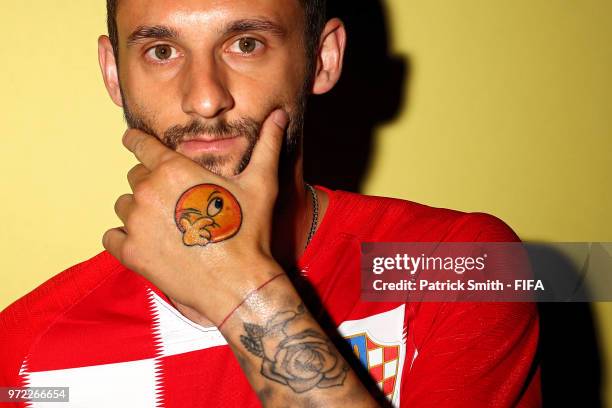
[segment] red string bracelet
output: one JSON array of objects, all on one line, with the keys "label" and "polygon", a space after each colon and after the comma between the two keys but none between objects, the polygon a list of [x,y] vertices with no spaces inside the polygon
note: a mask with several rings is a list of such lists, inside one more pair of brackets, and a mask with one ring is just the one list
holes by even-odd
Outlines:
[{"label": "red string bracelet", "polygon": [[258,291],[271,282],[277,278],[285,274],[286,273],[282,272],[276,275],[275,275],[266,281],[258,287],[250,291],[238,305],[233,309],[231,311],[223,320],[223,321],[219,324],[218,329],[219,331],[223,325],[236,310],[245,303],[248,298],[253,294]]}]

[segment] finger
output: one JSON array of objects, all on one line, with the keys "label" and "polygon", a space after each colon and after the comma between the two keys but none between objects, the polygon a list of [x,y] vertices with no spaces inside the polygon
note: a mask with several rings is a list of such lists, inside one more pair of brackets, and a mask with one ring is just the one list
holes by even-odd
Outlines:
[{"label": "finger", "polygon": [[132,191],[134,191],[136,185],[150,174],[150,172],[143,164],[139,163],[130,170],[127,175],[128,182],[130,186]]},{"label": "finger", "polygon": [[167,147],[156,138],[137,129],[129,129],[124,135],[122,140],[125,147],[134,154],[139,161],[149,170],[153,170],[165,161],[180,155]]},{"label": "finger", "polygon": [[249,165],[244,173],[255,171],[263,172],[267,176],[277,178],[278,164],[285,130],[289,121],[289,117],[285,111],[281,109],[277,109],[269,115],[263,124],[260,132],[259,139],[254,149]]},{"label": "finger", "polygon": [[105,249],[122,263],[125,263],[121,255],[123,251],[122,251],[127,235],[123,229],[119,228],[114,228],[105,232],[103,237],[102,242]]},{"label": "finger", "polygon": [[114,206],[115,212],[124,225],[127,223],[128,216],[131,211],[134,202],[134,198],[132,194],[124,194],[118,198]]}]

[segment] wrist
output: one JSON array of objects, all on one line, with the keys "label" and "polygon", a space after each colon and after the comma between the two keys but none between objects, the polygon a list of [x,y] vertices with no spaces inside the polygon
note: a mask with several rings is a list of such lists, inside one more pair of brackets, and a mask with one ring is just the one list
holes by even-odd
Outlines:
[{"label": "wrist", "polygon": [[241,300],[224,318],[220,325],[217,326],[221,332],[228,340],[232,332],[239,331],[243,329],[244,322],[259,323],[266,322],[281,310],[285,308],[293,308],[302,303],[301,299],[295,290],[290,280],[284,271],[280,270],[271,276],[244,296]]},{"label": "wrist", "polygon": [[[273,258],[262,256],[247,263],[243,262],[235,264],[231,262],[223,262],[223,269],[228,271],[227,273],[219,272],[216,284],[217,290],[210,292],[204,287],[197,292],[202,294],[194,308],[219,328],[224,325],[224,323],[234,311],[242,306],[246,300],[252,297],[273,279],[278,279],[285,273],[280,266]],[[240,279],[224,279],[225,276],[236,275],[236,271],[240,274]],[[261,302],[261,293],[256,297]]]}]

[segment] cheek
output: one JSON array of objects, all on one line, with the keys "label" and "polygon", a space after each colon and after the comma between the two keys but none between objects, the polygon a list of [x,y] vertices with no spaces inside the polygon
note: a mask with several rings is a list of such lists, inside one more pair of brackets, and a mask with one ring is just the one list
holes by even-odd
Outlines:
[{"label": "cheek", "polygon": [[120,79],[125,103],[133,114],[145,120],[155,130],[161,133],[171,125],[178,123],[177,119],[181,117],[181,105],[179,93],[177,87],[178,81],[175,76],[163,75],[144,69],[138,64],[125,65],[125,67],[120,66]]},{"label": "cheek", "polygon": [[[281,107],[290,114],[296,109],[298,91],[292,92],[291,89],[281,82],[274,83],[270,83],[252,84],[249,86],[236,87],[232,94],[235,104],[235,116],[239,117],[249,117],[260,123],[264,121],[272,111]],[[230,116],[235,117],[231,113]]]},{"label": "cheek", "polygon": [[226,77],[227,88],[234,100],[237,110],[259,121],[263,121],[271,111],[277,108],[283,108],[291,113],[295,108],[298,97],[303,90],[304,82],[304,75],[301,71],[302,67],[289,61],[282,61],[260,67],[257,71],[247,73],[243,72],[230,71]]}]

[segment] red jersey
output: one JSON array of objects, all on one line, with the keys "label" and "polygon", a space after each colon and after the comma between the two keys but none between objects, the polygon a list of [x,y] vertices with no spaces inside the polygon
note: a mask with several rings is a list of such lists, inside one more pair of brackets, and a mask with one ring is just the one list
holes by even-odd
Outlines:
[{"label": "red jersey", "polygon": [[[530,303],[403,303],[365,302],[360,300],[360,242],[498,242],[519,240],[513,231],[499,219],[483,213],[468,213],[431,207],[403,200],[368,196],[320,188],[329,194],[329,207],[312,241],[299,261],[298,270],[320,300],[323,309],[311,311],[315,317],[332,325],[355,354],[354,364],[361,364],[365,374],[396,407],[537,407],[541,405],[539,370],[535,357],[538,338],[538,318],[535,305]],[[103,253],[54,277],[4,310],[0,316],[0,386],[70,387],[70,402],[52,406],[125,407],[242,407],[261,406],[224,338],[215,327],[204,328],[183,317],[160,291],[143,278],[125,268],[107,252]]]}]

